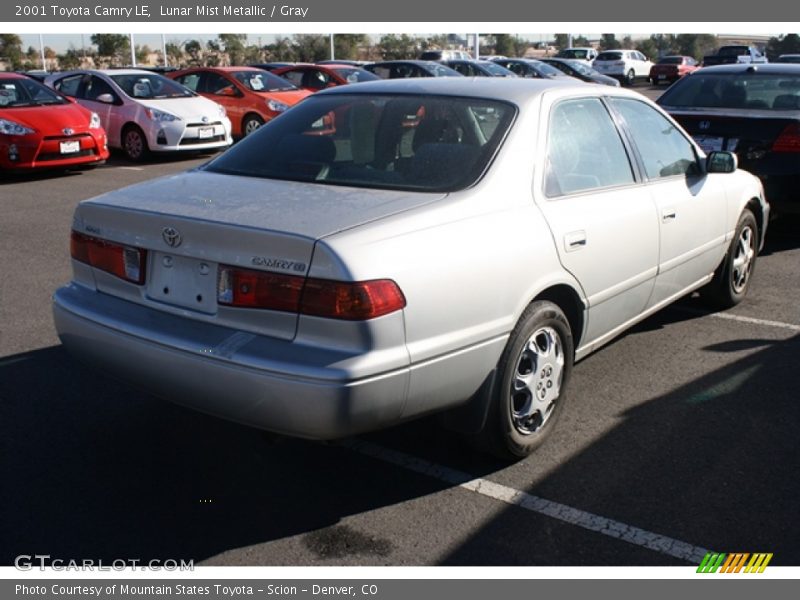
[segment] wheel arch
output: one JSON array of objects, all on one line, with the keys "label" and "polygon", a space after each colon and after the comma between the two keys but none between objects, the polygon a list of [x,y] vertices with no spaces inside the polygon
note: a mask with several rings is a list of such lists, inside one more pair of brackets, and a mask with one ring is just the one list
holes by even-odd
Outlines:
[{"label": "wheel arch", "polygon": [[557,305],[564,313],[568,320],[573,338],[573,342],[574,348],[579,348],[583,334],[585,322],[585,312],[586,308],[585,304],[578,293],[572,286],[565,284],[555,284],[543,290],[533,298],[529,304],[536,301],[545,300],[552,302]]}]

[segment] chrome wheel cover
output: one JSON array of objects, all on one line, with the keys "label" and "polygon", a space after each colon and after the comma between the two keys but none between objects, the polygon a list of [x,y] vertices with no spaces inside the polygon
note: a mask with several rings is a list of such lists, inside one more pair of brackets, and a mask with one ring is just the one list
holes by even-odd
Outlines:
[{"label": "chrome wheel cover", "polygon": [[755,233],[751,227],[748,225],[742,229],[735,245],[731,267],[731,284],[733,291],[737,294],[741,294],[747,286],[755,256]]},{"label": "chrome wheel cover", "polygon": [[541,327],[532,334],[515,360],[510,392],[510,407],[512,423],[517,431],[524,435],[530,435],[542,428],[551,416],[558,400],[564,372],[564,355],[560,335],[551,327]]}]

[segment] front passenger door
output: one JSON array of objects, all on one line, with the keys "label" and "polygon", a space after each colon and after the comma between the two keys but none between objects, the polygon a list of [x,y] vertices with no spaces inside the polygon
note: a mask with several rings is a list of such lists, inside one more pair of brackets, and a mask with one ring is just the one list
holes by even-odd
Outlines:
[{"label": "front passenger door", "polygon": [[719,174],[705,174],[693,144],[670,120],[645,102],[626,98],[611,98],[610,103],[620,114],[633,137],[647,181],[646,188],[658,208],[660,235],[659,270],[651,305],[674,298],[715,270],[723,253],[725,242],[724,216],[726,212],[727,199],[723,180]]}]

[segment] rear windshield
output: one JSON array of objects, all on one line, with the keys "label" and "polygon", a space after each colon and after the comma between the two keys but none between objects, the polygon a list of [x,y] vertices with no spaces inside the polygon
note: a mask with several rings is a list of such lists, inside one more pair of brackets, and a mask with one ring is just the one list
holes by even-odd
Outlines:
[{"label": "rear windshield", "polygon": [[261,128],[205,167],[211,171],[235,175],[328,184],[421,191],[453,191],[473,185],[483,174],[512,123],[516,110],[513,105],[494,100],[433,96],[344,94],[323,95],[310,98]]},{"label": "rear windshield", "polygon": [[516,77],[517,75],[505,68],[501,66],[490,61],[484,61],[480,62],[480,67],[481,67],[492,76],[507,77]]},{"label": "rear windshield", "polygon": [[260,92],[271,92],[296,90],[298,88],[288,81],[271,73],[264,71],[257,71],[244,70],[240,71],[233,71],[231,74],[234,78],[247,88],[253,91]]},{"label": "rear windshield", "polygon": [[601,52],[595,60],[600,61],[613,61],[622,60],[622,52]]},{"label": "rear windshield", "polygon": [[679,108],[737,108],[771,110],[800,110],[800,74],[757,73],[709,73],[699,70],[670,87],[657,101],[661,106]]},{"label": "rear windshield", "polygon": [[111,79],[131,98],[142,99],[185,98],[195,96],[192,91],[180,84],[158,74],[135,73],[133,74],[122,74],[110,75]]},{"label": "rear windshield", "polygon": [[50,105],[61,104],[66,104],[68,101],[58,93],[31,79],[5,78],[7,79],[0,79],[0,108],[7,108]]},{"label": "rear windshield", "polygon": [[682,64],[683,59],[679,55],[674,57],[665,57],[659,60],[657,64],[666,65],[678,65]]},{"label": "rear windshield", "polygon": [[720,48],[718,52],[718,56],[737,56],[744,55],[749,53],[749,48],[746,46],[726,46]]}]

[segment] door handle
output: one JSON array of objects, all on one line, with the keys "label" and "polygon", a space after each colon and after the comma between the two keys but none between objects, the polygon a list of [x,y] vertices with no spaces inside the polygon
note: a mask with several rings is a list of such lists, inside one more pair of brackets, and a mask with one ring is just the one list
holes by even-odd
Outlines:
[{"label": "door handle", "polygon": [[568,252],[574,251],[582,248],[587,245],[587,237],[585,231],[581,230],[565,234],[564,238],[565,250]]},{"label": "door handle", "polygon": [[666,223],[671,220],[676,220],[676,210],[673,208],[668,208],[663,210],[662,211],[662,222]]}]

